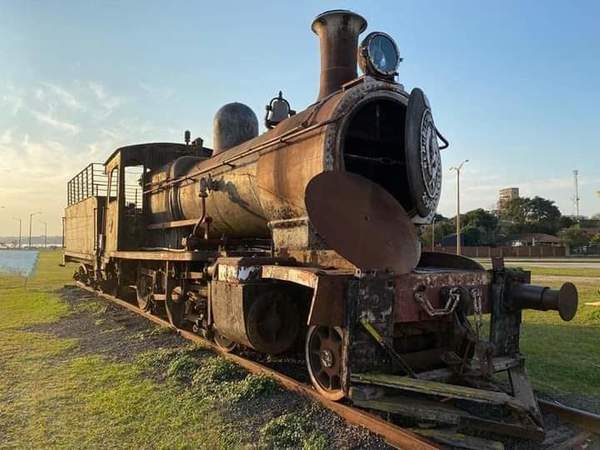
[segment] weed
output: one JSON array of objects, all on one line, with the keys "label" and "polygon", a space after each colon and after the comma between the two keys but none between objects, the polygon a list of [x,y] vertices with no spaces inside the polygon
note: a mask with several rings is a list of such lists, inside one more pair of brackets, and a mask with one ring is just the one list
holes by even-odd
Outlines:
[{"label": "weed", "polygon": [[278,387],[277,383],[272,379],[264,375],[250,374],[242,380],[238,382],[232,382],[224,384],[223,393],[224,397],[231,401],[251,400],[259,397],[269,395],[276,391]]},{"label": "weed", "polygon": [[170,362],[167,371],[167,376],[175,379],[179,381],[191,381],[194,374],[199,365],[198,359],[188,353],[179,353]]},{"label": "weed", "polygon": [[214,356],[205,359],[201,367],[195,373],[192,380],[192,385],[197,387],[210,384],[243,379],[247,372],[239,366],[221,357]]},{"label": "weed", "polygon": [[324,450],[328,448],[328,442],[326,436],[319,432],[311,432],[308,436],[303,443],[303,450]]},{"label": "weed", "polygon": [[159,326],[157,326],[152,328],[152,329],[148,334],[148,336],[158,336],[174,334],[176,332],[172,328]]},{"label": "weed", "polygon": [[310,424],[306,416],[295,413],[290,413],[276,417],[265,424],[260,430],[260,436],[261,444],[269,448],[301,448],[310,433]]}]

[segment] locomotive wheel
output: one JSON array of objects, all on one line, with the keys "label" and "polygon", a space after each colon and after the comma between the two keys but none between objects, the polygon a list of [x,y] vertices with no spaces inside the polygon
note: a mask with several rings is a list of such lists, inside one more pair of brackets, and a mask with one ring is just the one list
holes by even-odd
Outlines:
[{"label": "locomotive wheel", "polygon": [[85,264],[80,264],[77,271],[74,275],[73,277],[75,280],[85,284],[85,285],[89,285],[90,283],[87,267],[86,268]]},{"label": "locomotive wheel", "polygon": [[173,326],[178,328],[182,326],[185,320],[186,303],[186,299],[180,286],[174,288],[171,292],[171,298],[165,301],[165,308],[167,316],[169,321]]},{"label": "locomotive wheel", "polygon": [[136,285],[136,295],[137,303],[140,309],[146,312],[151,312],[153,309],[153,303],[154,303],[152,295],[153,293],[153,289],[151,281],[151,278],[145,275],[139,274]]},{"label": "locomotive wheel", "polygon": [[250,306],[247,317],[247,331],[250,342],[257,351],[272,354],[279,354],[289,349],[295,343],[300,327],[300,315],[293,299],[279,292],[260,295]]},{"label": "locomotive wheel", "polygon": [[311,326],[308,331],[305,346],[306,356],[306,360],[310,378],[316,390],[322,395],[328,399],[334,401],[341,400],[344,396],[344,392],[341,385],[342,363],[342,329],[338,327],[316,326]]},{"label": "locomotive wheel", "polygon": [[229,353],[233,351],[237,348],[237,344],[224,336],[217,330],[214,330],[213,340],[219,349],[226,353]]},{"label": "locomotive wheel", "polygon": [[100,287],[102,291],[112,296],[118,297],[119,291],[118,278],[111,274],[107,274],[107,276],[103,277],[100,283]]}]

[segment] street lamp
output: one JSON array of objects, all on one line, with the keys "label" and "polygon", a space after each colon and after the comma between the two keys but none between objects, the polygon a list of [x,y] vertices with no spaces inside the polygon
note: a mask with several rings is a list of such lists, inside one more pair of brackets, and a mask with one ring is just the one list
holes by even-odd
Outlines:
[{"label": "street lamp", "polygon": [[460,172],[462,168],[465,163],[470,161],[467,159],[460,163],[460,165],[450,168],[450,171],[456,171],[457,177],[457,205],[456,228],[456,251],[457,255],[461,255],[461,238],[460,215]]},{"label": "street lamp", "polygon": [[31,240],[32,238],[32,219],[34,215],[41,214],[41,212],[39,211],[37,212],[30,213],[29,218],[29,236],[28,247],[31,248],[32,244]]},{"label": "street lamp", "polygon": [[19,222],[19,232],[18,247],[20,250],[21,246],[22,228],[22,219],[20,218],[13,217],[13,219]]},{"label": "street lamp", "polygon": [[42,221],[40,222],[44,224],[44,248],[47,248],[47,222]]}]

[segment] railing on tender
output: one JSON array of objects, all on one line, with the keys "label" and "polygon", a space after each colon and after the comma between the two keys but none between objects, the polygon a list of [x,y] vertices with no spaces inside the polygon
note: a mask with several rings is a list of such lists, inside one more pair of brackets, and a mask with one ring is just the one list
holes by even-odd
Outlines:
[{"label": "railing on tender", "polygon": [[108,187],[108,176],[105,174],[104,165],[100,163],[91,163],[71,179],[67,184],[67,204],[71,205],[79,202],[93,196],[106,196]]}]

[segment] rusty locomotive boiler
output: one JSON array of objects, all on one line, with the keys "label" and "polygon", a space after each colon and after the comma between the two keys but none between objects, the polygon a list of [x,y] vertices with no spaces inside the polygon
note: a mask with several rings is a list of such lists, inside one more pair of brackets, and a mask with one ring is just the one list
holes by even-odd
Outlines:
[{"label": "rusty locomotive boiler", "polygon": [[[359,35],[368,27],[364,18],[346,10],[334,10],[318,15],[311,27],[320,39],[321,68],[320,87],[316,102],[296,114],[281,94],[268,104],[265,124],[269,131],[258,135],[258,119],[248,107],[239,103],[226,104],[215,116],[212,150],[186,135],[185,143],[150,143],[117,148],[105,163],[89,165],[68,183],[65,217],[65,261],[79,263],[75,279],[119,296],[133,295],[142,309],[158,314],[164,312],[175,326],[192,328],[228,352],[240,346],[271,354],[293,352],[302,346],[310,379],[320,393],[333,401],[345,398],[360,406],[455,426],[476,426],[535,439],[543,435],[542,417],[527,377],[519,347],[521,311],[526,308],[558,311],[564,320],[571,320],[577,308],[577,291],[569,282],[559,290],[530,285],[530,273],[504,267],[499,259],[489,271],[473,260],[459,256],[421,251],[418,228],[431,222],[439,200],[442,174],[440,150],[449,146],[436,127],[428,100],[418,87],[408,93],[396,79],[400,54],[390,35],[372,31],[359,43]],[[494,383],[494,374],[509,373],[506,385]],[[490,414],[483,417],[473,405],[483,405]]]}]

